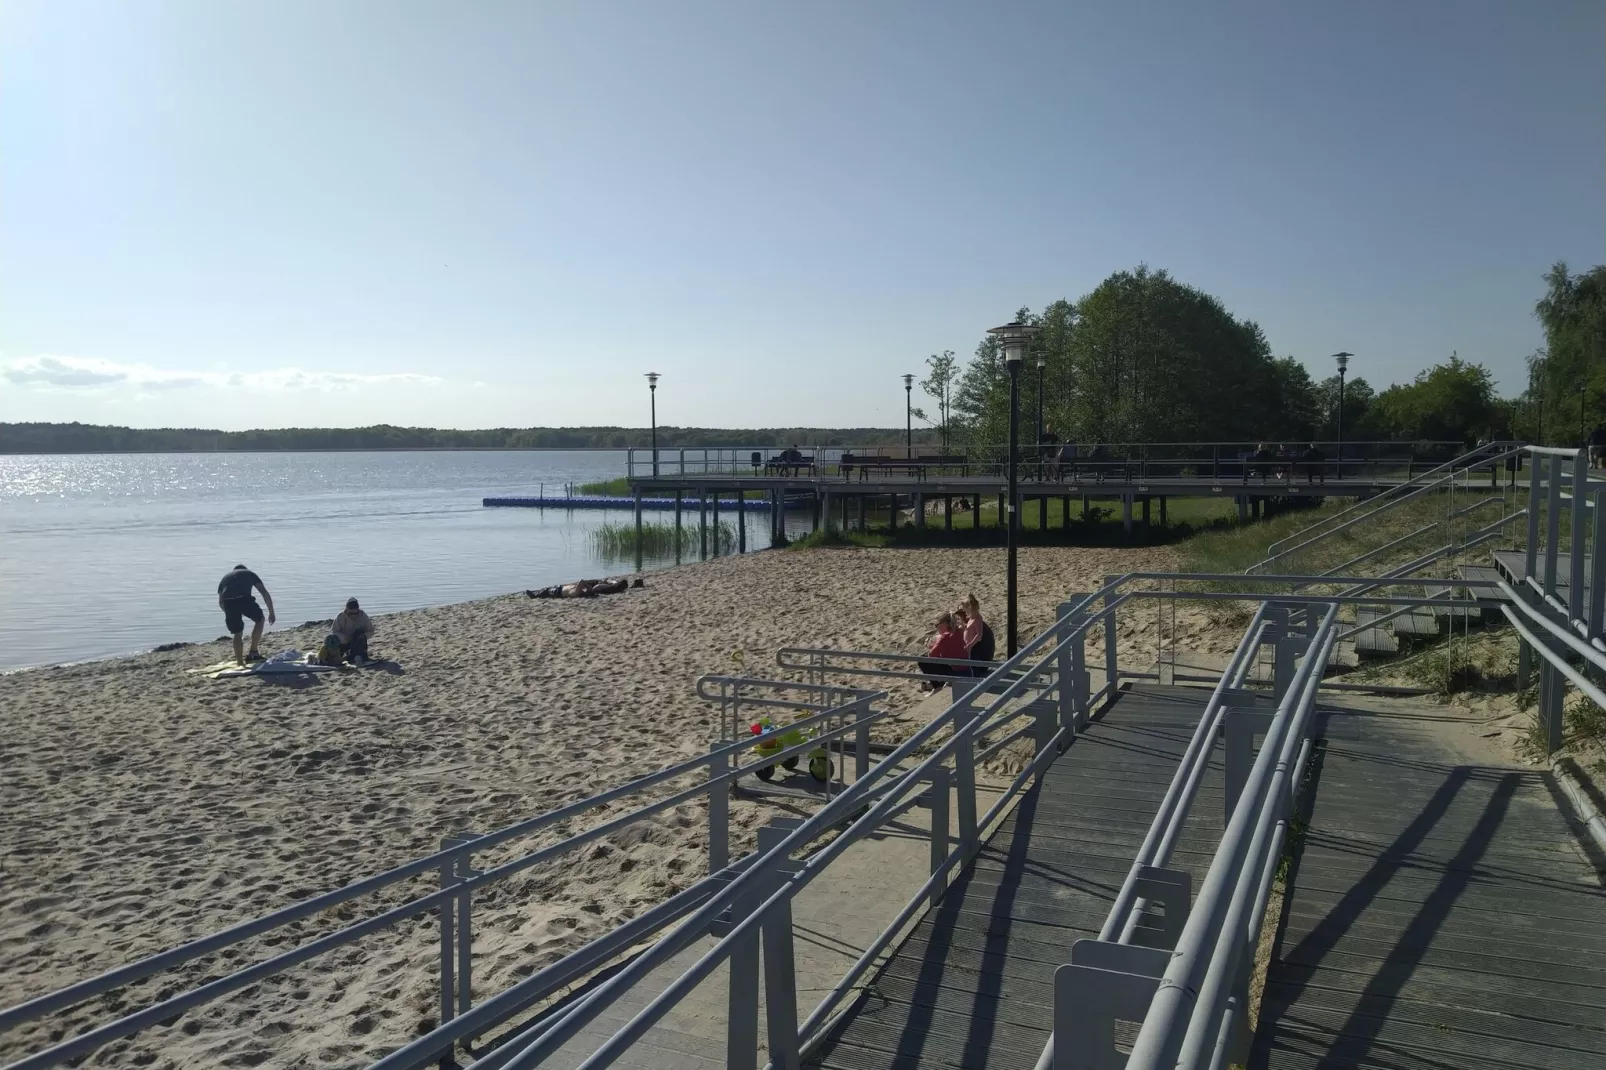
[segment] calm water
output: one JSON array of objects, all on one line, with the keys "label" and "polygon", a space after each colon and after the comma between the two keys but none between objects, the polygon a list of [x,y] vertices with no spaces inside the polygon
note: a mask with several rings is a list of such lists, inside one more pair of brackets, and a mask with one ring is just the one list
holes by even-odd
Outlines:
[{"label": "calm water", "polygon": [[472,599],[629,569],[625,563],[597,559],[587,532],[604,522],[627,520],[629,512],[575,512],[482,508],[483,496],[561,491],[562,484],[612,478],[625,470],[623,452],[529,452],[304,453],[0,456],[0,670],[147,650],[165,642],[212,640],[225,631],[214,593],[221,574],[240,561],[258,571],[273,594],[281,627],[333,616],[352,594],[373,614]]}]

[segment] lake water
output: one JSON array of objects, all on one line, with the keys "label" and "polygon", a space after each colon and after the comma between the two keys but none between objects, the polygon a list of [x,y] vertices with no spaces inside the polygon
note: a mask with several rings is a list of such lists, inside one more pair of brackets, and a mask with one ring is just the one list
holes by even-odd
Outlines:
[{"label": "lake water", "polygon": [[[632,563],[599,559],[588,533],[606,521],[628,521],[629,511],[569,511],[481,507],[484,496],[560,493],[563,485],[623,475],[624,452],[493,451],[489,452],[259,453],[0,456],[0,670],[142,651],[166,642],[213,640],[225,631],[214,593],[220,576],[238,562],[257,570],[273,595],[281,627],[333,616],[352,594],[373,614],[486,597],[591,576],[629,571]],[[763,518],[748,516],[750,545],[767,545]]]}]

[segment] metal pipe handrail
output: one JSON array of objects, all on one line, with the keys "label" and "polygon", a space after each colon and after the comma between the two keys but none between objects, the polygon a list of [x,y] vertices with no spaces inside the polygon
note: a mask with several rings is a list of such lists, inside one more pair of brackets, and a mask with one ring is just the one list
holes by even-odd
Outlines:
[{"label": "metal pipe handrail", "polygon": [[[868,710],[870,701],[887,693],[841,688],[860,693],[854,700],[797,720],[789,727],[802,728],[846,714],[854,706],[862,707],[862,716],[848,724],[818,732],[814,738],[742,765],[738,759],[727,771],[526,855],[348,926],[120,1018],[12,1064],[6,1070],[52,1066],[189,1009],[448,902],[468,890],[514,874],[737,779],[755,769],[813,749],[818,744],[858,731],[861,726],[885,715]],[[713,761],[733,757],[752,747],[750,739],[737,741],[601,793],[349,885],[53,992],[0,1012],[0,1029],[31,1021],[105,991],[170,968],[351,899],[366,895],[514,838],[534,832],[614,800],[704,769]]]},{"label": "metal pipe handrail", "polygon": [[[1478,456],[1483,452],[1496,448],[1496,443],[1474,450],[1392,487],[1380,494],[1356,503],[1334,515],[1322,519],[1268,545],[1266,558],[1249,568],[1255,570],[1349,527],[1360,521],[1403,503],[1449,480],[1453,484],[1457,463],[1466,471],[1484,467],[1521,453],[1523,447],[1510,448],[1488,456]],[[1283,549],[1288,544],[1349,515],[1358,510],[1369,510],[1362,515],[1314,535],[1298,545]],[[1420,481],[1447,468],[1449,472],[1397,498],[1391,497]]]},{"label": "metal pipe handrail", "polygon": [[[1277,710],[1205,876],[1127,1060],[1129,1070],[1171,1070],[1185,1039],[1184,1028],[1191,1022],[1214,957],[1210,952],[1234,911],[1233,894],[1243,875],[1243,861],[1257,833],[1259,811],[1279,767],[1286,739],[1313,705],[1315,690],[1307,687],[1318,665],[1324,666],[1336,634],[1334,627],[1338,605],[1331,605],[1312,637],[1313,653],[1303,660]],[[1232,924],[1235,939],[1240,927]]]}]

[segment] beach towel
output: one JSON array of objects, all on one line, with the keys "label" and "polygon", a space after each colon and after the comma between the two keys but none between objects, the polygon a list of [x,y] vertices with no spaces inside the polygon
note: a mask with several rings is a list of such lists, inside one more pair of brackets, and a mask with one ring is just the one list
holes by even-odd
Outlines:
[{"label": "beach towel", "polygon": [[339,671],[339,667],[308,663],[308,654],[299,650],[291,649],[274,654],[262,661],[243,667],[238,666],[232,659],[189,671],[216,679],[258,675],[292,674]]}]

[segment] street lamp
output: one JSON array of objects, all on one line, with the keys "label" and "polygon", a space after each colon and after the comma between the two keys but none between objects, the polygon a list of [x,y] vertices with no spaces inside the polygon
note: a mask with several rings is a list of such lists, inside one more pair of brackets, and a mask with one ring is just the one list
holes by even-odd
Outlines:
[{"label": "street lamp", "polygon": [[1036,363],[1038,375],[1037,392],[1036,441],[1040,447],[1043,443],[1044,429],[1044,377],[1046,366],[1046,359],[1040,356]]},{"label": "street lamp", "polygon": [[906,372],[902,377],[905,385],[906,393],[906,455],[912,459],[912,387],[914,375]]},{"label": "street lamp", "polygon": [[1039,328],[1017,321],[990,329],[987,333],[998,339],[1010,377],[1010,400],[1008,429],[1007,492],[1007,654],[1012,657],[1017,651],[1017,530],[1018,523],[1017,496],[1019,373],[1028,341]]},{"label": "street lamp", "polygon": [[651,403],[651,438],[652,460],[652,473],[655,480],[659,474],[659,464],[656,437],[656,388],[660,373],[646,373],[649,384]]},{"label": "street lamp", "polygon": [[1348,352],[1341,352],[1333,355],[1338,368],[1340,383],[1338,399],[1337,424],[1337,454],[1336,461],[1338,479],[1342,479],[1343,416],[1344,412],[1345,379],[1348,363],[1353,354]]}]

